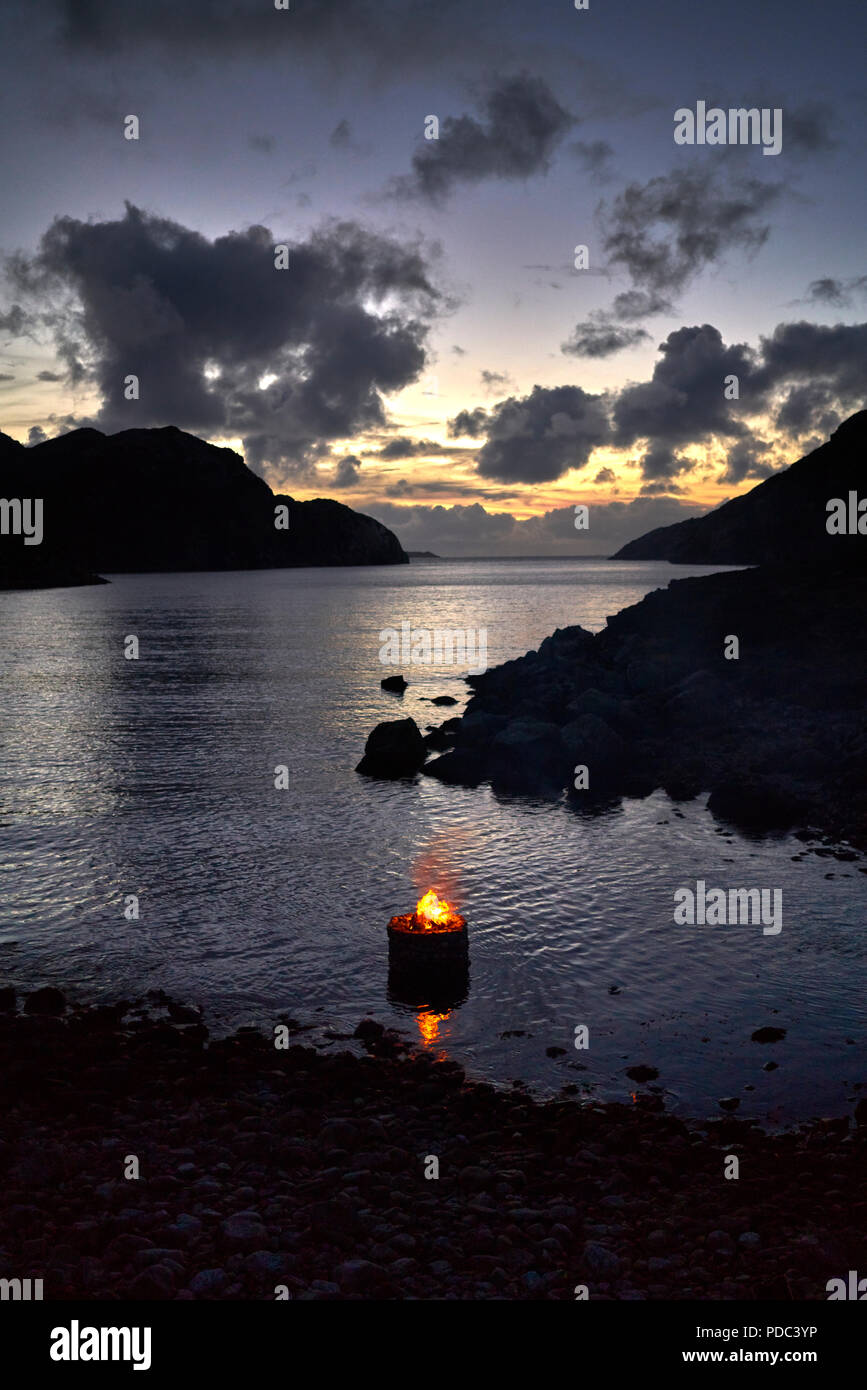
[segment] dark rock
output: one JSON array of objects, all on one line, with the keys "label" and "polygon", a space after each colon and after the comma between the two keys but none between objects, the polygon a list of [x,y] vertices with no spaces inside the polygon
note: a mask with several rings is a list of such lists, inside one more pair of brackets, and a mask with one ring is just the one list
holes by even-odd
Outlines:
[{"label": "dark rock", "polygon": [[202,1222],[199,1218],[187,1213],[180,1213],[173,1224],[166,1228],[165,1234],[181,1240],[186,1243],[195,1238],[202,1230]]},{"label": "dark rock", "polygon": [[470,749],[459,748],[443,754],[427,763],[422,770],[424,775],[433,777],[447,784],[470,786],[478,786],[488,776],[488,764],[484,753]]},{"label": "dark rock", "polygon": [[200,1297],[217,1297],[225,1287],[228,1277],[226,1271],[220,1268],[212,1268],[198,1271],[189,1282],[189,1288],[192,1293]]},{"label": "dark rock", "polygon": [[400,674],[383,678],[380,683],[381,687],[385,690],[395,693],[402,694],[408,686],[408,681]]},{"label": "dark rock", "polygon": [[613,726],[621,716],[622,702],[609,693],[590,687],[579,695],[567,705],[566,709],[573,722],[588,714],[604,720],[609,726]]},{"label": "dark rock", "polygon": [[201,1022],[202,1016],[200,1011],[194,1008],[187,1006],[169,1002],[167,1009],[170,1019],[174,1022],[182,1024],[196,1024]]},{"label": "dark rock", "polygon": [[10,987],[0,988],[0,1011],[7,1012],[14,1012],[16,1008],[16,1001],[17,997],[15,988]]},{"label": "dark rock", "polygon": [[490,1185],[492,1181],[492,1176],[487,1170],[475,1165],[470,1165],[461,1170],[459,1176],[460,1185],[464,1188],[473,1191],[478,1191]]},{"label": "dark rock", "polygon": [[129,1288],[129,1294],[132,1299],[159,1300],[172,1298],[176,1287],[176,1276],[166,1265],[156,1264],[139,1273],[133,1280]]},{"label": "dark rock", "polygon": [[754,1031],[751,1035],[751,1040],[758,1043],[769,1043],[782,1040],[786,1035],[786,1030],[772,1026],[765,1026]]},{"label": "dark rock", "polygon": [[740,1099],[736,1097],[729,1097],[718,1100],[718,1103],[721,1109],[730,1112],[732,1112],[738,1109],[740,1105]]},{"label": "dark rock", "polygon": [[583,1267],[590,1274],[598,1279],[607,1281],[617,1277],[621,1269],[621,1260],[616,1254],[598,1242],[590,1241],[585,1244],[582,1254]]},{"label": "dark rock", "polygon": [[268,1233],[260,1218],[254,1213],[239,1213],[225,1219],[220,1225],[221,1234],[228,1245],[238,1249],[254,1249],[266,1244]]},{"label": "dark rock", "polygon": [[425,745],[429,750],[436,752],[450,751],[454,748],[455,733],[441,728],[430,728],[424,737]]},{"label": "dark rock", "polygon": [[319,1136],[322,1142],[331,1147],[345,1149],[357,1146],[360,1135],[358,1128],[349,1121],[338,1119],[334,1119],[325,1124],[320,1131]]},{"label": "dark rock", "polygon": [[364,756],[356,768],[357,772],[376,778],[395,779],[414,775],[424,764],[427,754],[424,739],[414,720],[408,719],[384,722],[377,725],[367,739]]},{"label": "dark rock", "polygon": [[631,1079],[637,1082],[643,1082],[656,1079],[659,1075],[658,1069],[654,1067],[642,1064],[638,1064],[630,1067],[626,1070],[626,1075]]},{"label": "dark rock", "polygon": [[350,1259],[341,1264],[335,1272],[335,1279],[340,1288],[346,1288],[350,1290],[367,1291],[383,1284],[388,1278],[385,1270],[380,1266],[365,1259]]},{"label": "dark rock", "polygon": [[459,702],[456,698],[449,695],[443,695],[433,698],[432,703],[439,706],[451,706],[455,705]]},{"label": "dark rock", "polygon": [[578,717],[560,730],[560,737],[565,754],[565,759],[569,770],[580,764],[586,765],[589,772],[590,790],[597,790],[611,785],[623,767],[627,756],[627,747],[622,738],[616,733],[596,714],[588,713]]},{"label": "dark rock", "polygon": [[547,783],[560,782],[563,771],[563,762],[560,732],[556,724],[532,718],[520,718],[511,721],[493,737],[490,750],[490,775],[493,782],[506,789],[531,791]]},{"label": "dark rock", "polygon": [[721,712],[730,706],[732,695],[731,689],[718,677],[706,670],[700,670],[692,673],[681,682],[670,697],[666,707],[668,716],[683,725],[701,725],[718,719]]},{"label": "dark rock", "polygon": [[807,802],[787,777],[781,775],[775,778],[765,777],[752,779],[741,777],[728,778],[714,786],[708,801],[708,809],[720,819],[747,829],[784,829],[799,823],[807,812]]},{"label": "dark rock", "polygon": [[385,1032],[384,1026],[372,1019],[363,1019],[357,1026],[354,1032],[354,1036],[366,1042],[373,1041],[377,1041],[382,1038]]},{"label": "dark rock", "polygon": [[24,1009],[26,1013],[58,1016],[64,1013],[67,1007],[65,998],[61,991],[52,987],[45,987],[28,995],[25,1000]]},{"label": "dark rock", "polygon": [[466,746],[475,749],[488,748],[494,738],[509,722],[505,716],[492,714],[479,710],[469,710],[460,721],[458,732],[458,743],[462,750]]}]

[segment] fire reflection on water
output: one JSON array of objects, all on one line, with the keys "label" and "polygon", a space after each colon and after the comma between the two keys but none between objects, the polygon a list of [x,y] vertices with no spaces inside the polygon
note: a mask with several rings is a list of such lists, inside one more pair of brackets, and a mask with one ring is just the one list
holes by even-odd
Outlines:
[{"label": "fire reflection on water", "polygon": [[445,1021],[450,1015],[450,1009],[443,1013],[436,1013],[430,1010],[420,1011],[417,1017],[417,1022],[421,1041],[424,1046],[430,1046],[439,1040],[438,1033],[440,1023]]}]

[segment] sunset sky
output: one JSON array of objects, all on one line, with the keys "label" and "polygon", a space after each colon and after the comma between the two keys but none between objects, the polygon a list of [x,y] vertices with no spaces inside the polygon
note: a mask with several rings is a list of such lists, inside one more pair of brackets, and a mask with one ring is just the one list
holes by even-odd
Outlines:
[{"label": "sunset sky", "polygon": [[[0,430],[26,443],[87,425],[108,431],[171,424],[239,450],[273,487],[301,498],[330,495],[386,521],[406,547],[454,555],[608,553],[638,534],[717,504],[817,445],[842,418],[867,404],[867,180],[864,0],[592,1],[585,11],[564,0],[292,0],[288,12],[265,0],[214,3],[5,0],[0,26],[4,284],[0,290]],[[697,105],[783,109],[782,153],[766,157],[759,146],[676,146],[673,113]],[[590,503],[590,532],[574,531],[574,504]],[[140,376],[140,400],[123,399],[128,373]],[[289,269],[274,268],[276,244],[289,245]],[[588,245],[590,269],[574,269],[576,245]],[[737,374],[740,399],[725,400],[724,379]],[[123,138],[128,115],[139,117],[139,140]],[[423,138],[429,115],[439,118],[439,140]]]}]

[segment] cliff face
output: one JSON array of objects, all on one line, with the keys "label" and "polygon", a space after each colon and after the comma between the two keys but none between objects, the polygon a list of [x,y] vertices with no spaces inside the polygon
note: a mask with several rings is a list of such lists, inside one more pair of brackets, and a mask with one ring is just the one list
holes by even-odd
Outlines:
[{"label": "cliff face", "polygon": [[[20,536],[0,536],[0,585],[11,588],[28,580],[40,583],[39,573],[132,572],[408,563],[397,538],[381,524],[334,501],[295,502],[291,497],[277,497],[234,451],[212,445],[172,427],[160,429],[129,430],[108,437],[97,430],[78,430],[28,449],[0,435],[0,496],[43,498],[44,538],[41,545],[25,547]],[[275,527],[275,508],[288,507],[288,530]]]},{"label": "cliff face", "polygon": [[748,492],[705,515],[650,532],[621,548],[613,559],[660,560],[689,564],[792,564],[824,567],[841,563],[864,567],[867,550],[867,536],[829,535],[826,526],[829,516],[826,507],[832,497],[847,502],[850,491],[867,498],[867,468],[864,461],[867,448],[867,409],[851,417],[834,432],[829,441],[786,469],[764,481]]}]

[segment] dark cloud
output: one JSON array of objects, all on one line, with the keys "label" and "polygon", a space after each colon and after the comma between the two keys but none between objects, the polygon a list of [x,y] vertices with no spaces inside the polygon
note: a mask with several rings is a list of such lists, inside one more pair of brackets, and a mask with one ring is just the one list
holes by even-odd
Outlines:
[{"label": "dark cloud", "polygon": [[0,373],[0,382],[6,382],[10,381],[15,380],[14,374],[4,373]]},{"label": "dark cloud", "polygon": [[834,401],[834,393],[828,382],[811,382],[798,386],[791,387],[776,413],[775,423],[780,430],[796,435],[800,435],[817,426],[821,420],[830,418]]},{"label": "dark cloud", "polygon": [[613,148],[605,141],[600,139],[592,142],[576,141],[570,143],[568,149],[580,163],[585,171],[591,175],[595,180],[601,183],[607,182],[611,176],[609,167],[613,154]]},{"label": "dark cloud", "polygon": [[588,320],[576,325],[570,338],[561,345],[561,351],[566,354],[594,359],[609,357],[625,348],[634,346],[643,341],[650,340],[650,335],[646,330],[636,327],[632,328]]},{"label": "dark cloud", "polygon": [[455,355],[462,356],[466,356],[466,350],[459,345],[456,344],[452,346],[452,351]]},{"label": "dark cloud", "polygon": [[[737,483],[748,477],[764,478],[778,466],[766,442],[756,435],[747,418],[769,414],[779,432],[803,449],[803,435],[826,436],[845,416],[867,405],[867,324],[828,326],[801,322],[781,324],[754,349],[745,344],[725,344],[718,329],[708,324],[677,329],[660,346],[661,357],[648,381],[628,385],[612,396],[613,443],[622,449],[647,441],[641,467],[644,481],[668,480],[697,466],[685,452],[690,446],[715,443],[727,449],[728,461],[722,480]],[[725,383],[731,375],[738,379],[738,399],[726,400]]]},{"label": "dark cloud", "polygon": [[[768,476],[780,463],[752,422],[758,417],[771,419],[790,444],[804,452],[804,435],[824,437],[847,415],[867,406],[867,324],[826,326],[803,322],[780,324],[756,349],[744,343],[726,344],[714,325],[686,326],[671,332],[659,347],[659,357],[648,380],[630,383],[603,396],[590,396],[574,385],[547,390],[537,387],[524,399],[511,397],[488,409],[478,407],[461,411],[449,423],[449,435],[484,440],[476,456],[479,475],[517,484],[550,481],[587,462],[596,448],[606,445],[624,450],[640,447],[643,490],[654,493],[679,491],[678,477],[709,465],[695,456],[696,445],[728,455],[722,480],[732,483]],[[737,378],[737,397],[731,400],[731,378]]]},{"label": "dark cloud", "polygon": [[466,497],[475,502],[489,500],[500,502],[514,496],[514,489],[499,489],[482,487],[475,482],[465,483],[456,483],[452,479],[420,478],[415,477],[411,480],[404,477],[387,484],[378,500],[382,497],[389,499],[420,498],[444,498],[451,502],[457,497]]},{"label": "dark cloud", "polygon": [[454,49],[457,38],[469,28],[476,33],[493,7],[490,0],[477,0],[473,8],[481,12],[467,17],[463,0],[438,0],[434,6],[426,0],[290,0],[290,9],[277,11],[272,0],[214,0],[202,9],[171,0],[147,0],[118,7],[116,0],[44,0],[48,13],[56,17],[58,38],[65,48],[102,55],[139,51],[143,46],[203,58],[217,56],[234,59],[277,52],[299,52],[308,58],[327,53],[334,61],[356,59],[361,52],[379,56],[385,66],[399,58],[404,67],[415,53],[419,61]]},{"label": "dark cloud", "polygon": [[673,303],[658,293],[642,290],[633,289],[616,294],[610,311],[606,313],[599,312],[596,316],[600,321],[608,321],[612,319],[622,322],[626,322],[673,312]]},{"label": "dark cloud", "polygon": [[61,374],[45,369],[38,372],[37,376],[37,380],[47,382],[59,382],[64,379]]},{"label": "dark cloud", "polygon": [[864,406],[867,400],[867,323],[829,326],[800,321],[778,325],[771,336],[760,338],[762,362],[754,383],[755,390],[767,392],[786,384],[827,385],[838,408],[847,413]]},{"label": "dark cloud", "polygon": [[27,317],[22,307],[14,303],[7,312],[0,314],[0,331],[8,332],[14,337],[21,336],[25,329],[27,322]]},{"label": "dark cloud", "polygon": [[360,144],[354,140],[349,120],[343,117],[336,125],[329,138],[329,144],[336,150],[358,156],[370,154],[370,146]]},{"label": "dark cloud", "polygon": [[436,202],[445,199],[459,183],[489,179],[524,179],[547,171],[557,146],[575,122],[541,78],[522,73],[496,80],[482,100],[483,120],[467,115],[442,119],[438,139],[426,141],[412,159],[413,173],[393,181],[390,190],[399,197],[421,197]]},{"label": "dark cloud", "polygon": [[664,477],[657,479],[652,479],[644,482],[640,489],[640,496],[669,496],[681,494],[686,490],[676,483],[672,482],[670,478]]},{"label": "dark cloud", "polygon": [[708,324],[675,330],[660,346],[661,357],[648,381],[627,385],[615,396],[613,410],[614,443],[619,447],[630,447],[643,440],[652,441],[641,463],[644,479],[669,478],[694,466],[678,454],[679,449],[715,438],[730,439],[746,436],[748,427],[732,411],[733,402],[726,400],[724,390],[725,377],[737,375],[742,400],[751,399],[750,388],[755,369],[755,355],[746,344],[725,345],[718,329]]},{"label": "dark cloud", "polygon": [[275,145],[275,141],[273,136],[263,134],[251,133],[248,138],[248,143],[251,148],[262,153],[269,154],[273,152]]},{"label": "dark cloud", "polygon": [[812,281],[808,288],[807,295],[808,302],[829,304],[838,307],[845,307],[851,304],[856,294],[867,293],[867,275],[844,280],[826,277]]},{"label": "dark cloud", "polygon": [[808,102],[798,107],[784,107],[783,124],[784,149],[788,152],[795,151],[802,154],[824,153],[837,148],[839,142],[833,133],[835,122],[834,113],[828,104],[820,102]]},{"label": "dark cloud", "polygon": [[304,164],[290,171],[287,177],[283,182],[283,187],[292,187],[305,180],[316,177],[318,170],[318,166],[312,160],[307,160]]},{"label": "dark cloud", "polygon": [[461,412],[448,426],[451,434],[485,435],[485,441],[477,457],[477,469],[481,476],[507,483],[537,483],[553,481],[571,469],[583,467],[596,447],[608,441],[609,428],[602,397],[589,394],[576,385],[547,388],[535,386],[530,394],[522,398],[510,397],[498,403],[487,413],[479,409]]},{"label": "dark cloud", "polygon": [[477,438],[486,433],[489,418],[488,413],[483,407],[477,407],[471,410],[463,410],[448,423],[448,432],[451,437],[462,437],[467,436]]},{"label": "dark cloud", "polygon": [[480,370],[480,377],[482,384],[484,390],[492,392],[501,392],[506,389],[511,384],[511,380],[508,374],[485,369]]},{"label": "dark cloud", "polygon": [[407,436],[398,436],[388,442],[377,452],[376,457],[384,461],[389,461],[420,456],[428,456],[442,452],[442,446],[434,441],[426,440],[415,440]]},{"label": "dark cloud", "polygon": [[46,441],[48,437],[44,430],[39,426],[32,426],[29,431],[28,436],[28,446],[34,446]]},{"label": "dark cloud", "polygon": [[337,489],[355,487],[359,481],[361,461],[357,456],[349,454],[340,459],[331,485]]},{"label": "dark cloud", "polygon": [[707,509],[687,504],[673,497],[640,497],[628,502],[589,503],[589,531],[576,532],[574,506],[561,507],[521,521],[508,512],[490,511],[478,503],[470,505],[402,505],[370,499],[364,509],[394,530],[406,549],[429,549],[444,555],[524,555],[553,554],[576,555],[609,554],[647,531],[695,516]]},{"label": "dark cloud", "polygon": [[650,334],[641,327],[623,327],[625,323],[673,311],[672,303],[656,292],[634,289],[617,294],[610,308],[592,312],[589,318],[577,324],[568,340],[561,344],[561,352],[590,359],[599,359],[611,356],[624,349],[650,340]]},{"label": "dark cloud", "polygon": [[723,165],[677,169],[644,184],[632,183],[602,212],[603,244],[610,266],[622,266],[630,276],[634,287],[655,296],[681,292],[701,270],[720,261],[731,248],[755,253],[767,240],[770,228],[762,218],[779,199],[784,187],[752,177],[736,177],[726,173]]},{"label": "dark cloud", "polygon": [[719,476],[717,481],[726,484],[738,484],[747,479],[763,480],[777,470],[778,465],[774,463],[769,454],[769,446],[763,441],[753,437],[739,442],[728,452],[724,471]]},{"label": "dark cloud", "polygon": [[[93,382],[103,397],[97,424],[105,430],[171,423],[204,435],[240,435],[250,464],[280,463],[303,470],[322,443],[386,423],[382,394],[399,390],[417,378],[424,367],[427,331],[440,302],[422,249],[374,234],[354,222],[329,222],[289,247],[289,269],[275,270],[274,244],[283,240],[259,225],[211,240],[179,224],[130,206],[118,221],[88,222],[59,217],[44,234],[35,257],[14,257],[8,270],[21,296],[32,294],[53,326],[57,349],[71,375]],[[124,378],[131,372],[140,378],[140,400],[124,400]],[[72,298],[75,312],[51,311],[53,302]]]},{"label": "dark cloud", "polygon": [[610,467],[603,467],[598,471],[593,480],[597,484],[611,484],[616,482],[616,474]]}]

